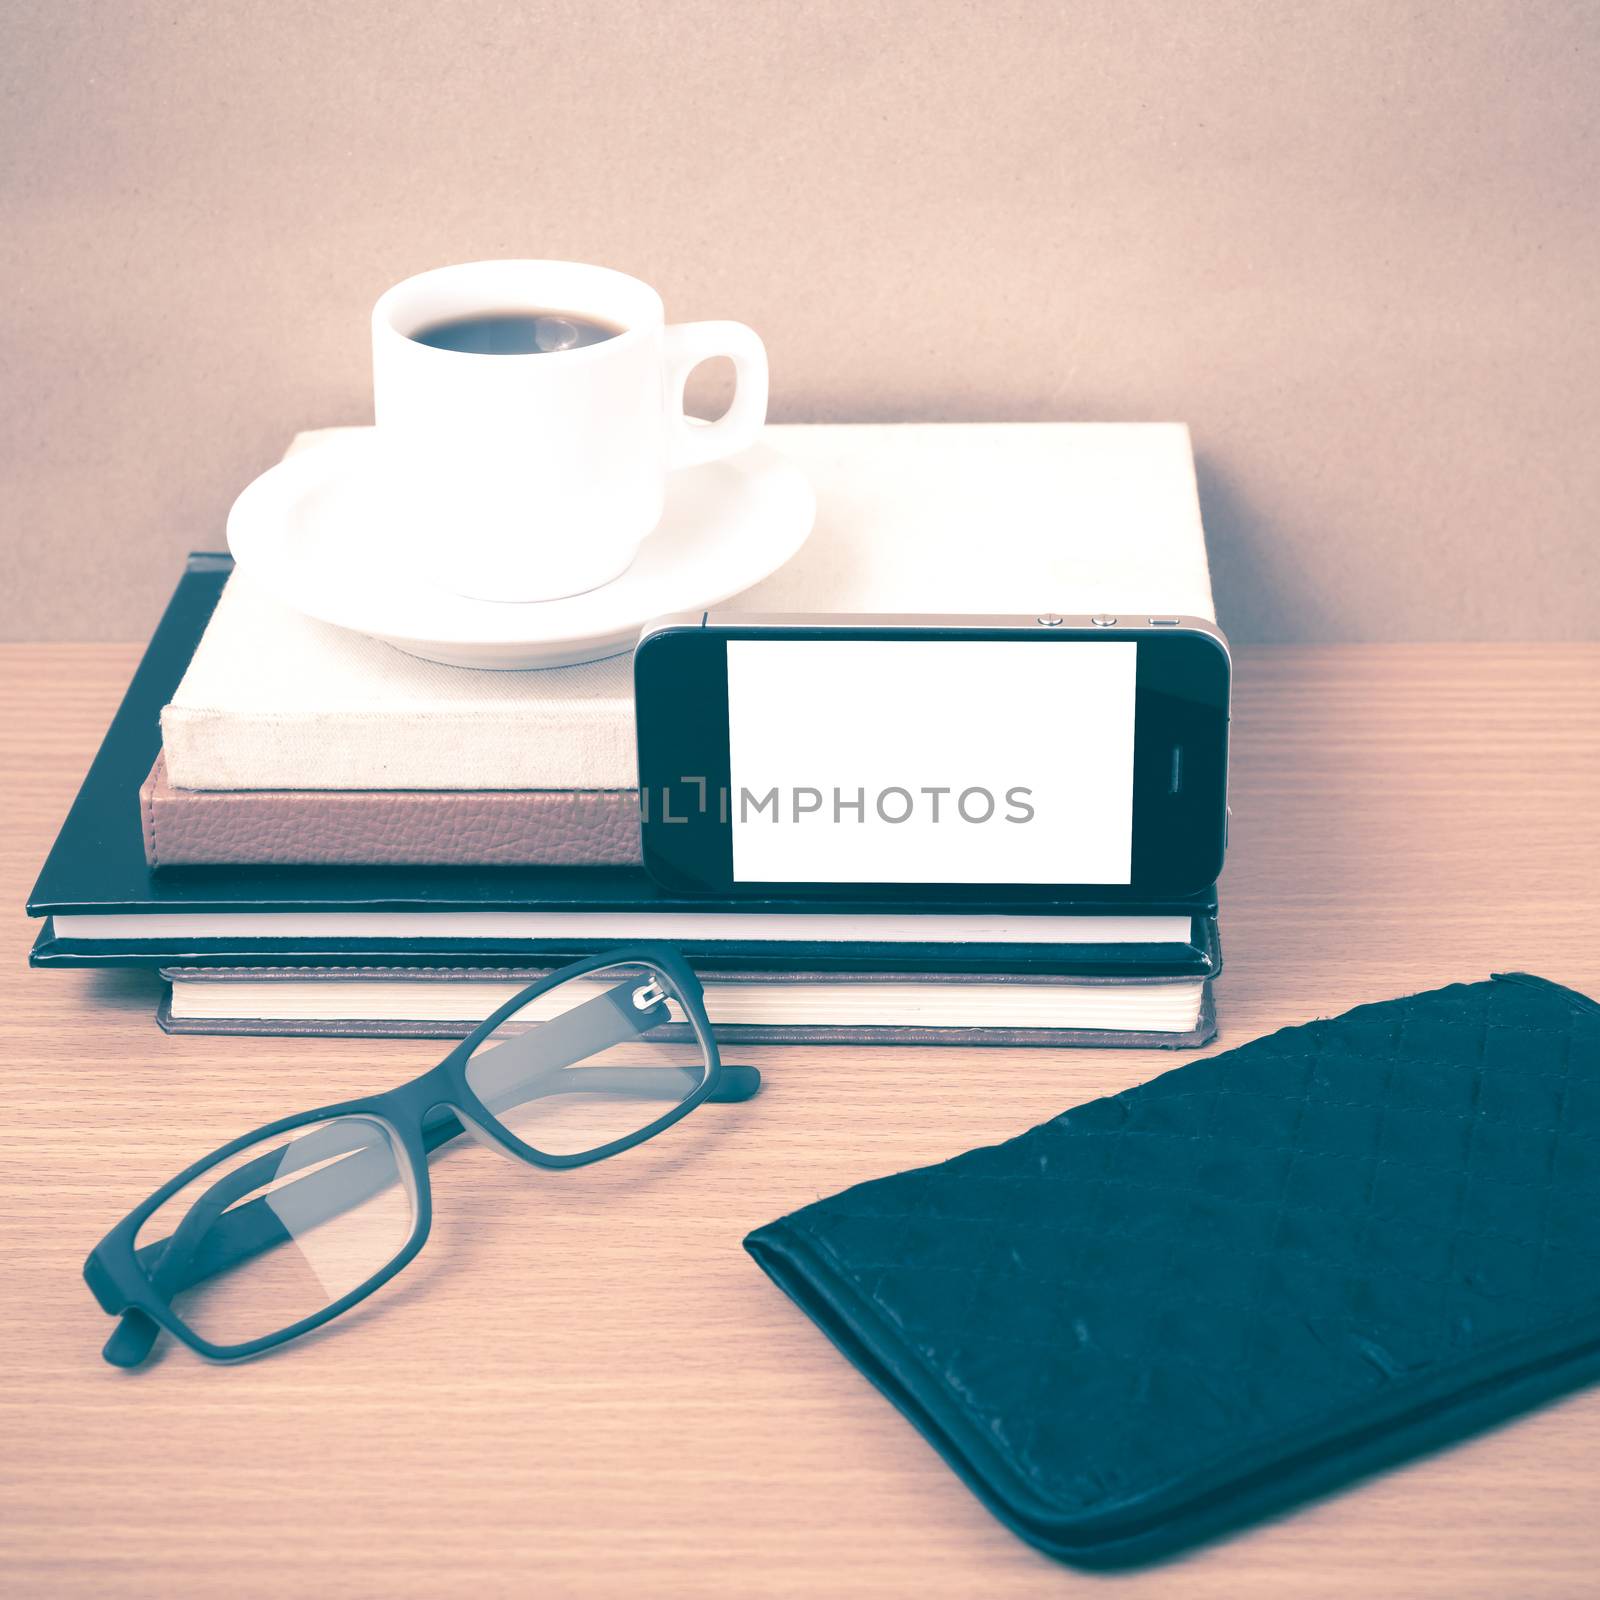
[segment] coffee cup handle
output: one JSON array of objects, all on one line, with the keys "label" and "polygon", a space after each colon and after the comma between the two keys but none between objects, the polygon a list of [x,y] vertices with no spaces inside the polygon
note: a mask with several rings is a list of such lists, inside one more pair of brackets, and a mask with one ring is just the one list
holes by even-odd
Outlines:
[{"label": "coffee cup handle", "polygon": [[[758,436],[765,422],[768,398],[768,366],[765,348],[759,336],[749,327],[736,321],[702,321],[666,326],[664,335],[666,425],[669,469],[676,469],[713,461],[747,448]],[[734,364],[736,383],[733,400],[725,414],[711,423],[692,418],[684,412],[685,385],[692,370],[704,360],[725,355]]]}]

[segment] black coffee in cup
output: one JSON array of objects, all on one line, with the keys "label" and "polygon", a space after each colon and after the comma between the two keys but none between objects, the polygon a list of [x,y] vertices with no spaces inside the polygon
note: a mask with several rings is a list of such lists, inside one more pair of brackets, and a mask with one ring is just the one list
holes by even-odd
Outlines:
[{"label": "black coffee in cup", "polygon": [[624,328],[590,316],[555,310],[509,310],[472,313],[431,323],[410,334],[412,340],[431,347],[469,353],[495,355],[556,353],[601,343],[622,333]]}]

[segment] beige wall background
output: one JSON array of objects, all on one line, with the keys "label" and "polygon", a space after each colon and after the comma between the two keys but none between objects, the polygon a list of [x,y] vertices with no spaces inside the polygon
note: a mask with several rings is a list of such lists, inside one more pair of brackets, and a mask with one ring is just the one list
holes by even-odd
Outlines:
[{"label": "beige wall background", "polygon": [[0,0],[0,542],[4,634],[19,638],[133,638],[152,626],[185,549],[220,546],[230,499],[300,427],[369,417],[366,311],[380,289],[410,272],[452,260],[530,253],[609,262],[653,280],[676,318],[740,317],[769,341],[776,420],[1186,419],[1194,429],[1223,621],[1242,640],[1600,637],[1600,6],[1591,3],[1095,0],[1091,3],[769,3],[765,0],[533,0],[530,4],[306,0]]}]

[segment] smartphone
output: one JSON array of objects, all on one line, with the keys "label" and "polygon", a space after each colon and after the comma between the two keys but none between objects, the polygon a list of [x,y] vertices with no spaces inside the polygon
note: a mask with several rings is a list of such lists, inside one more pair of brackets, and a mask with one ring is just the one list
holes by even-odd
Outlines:
[{"label": "smartphone", "polygon": [[914,617],[772,616],[704,613],[658,621],[644,629],[634,659],[643,855],[649,874],[672,892],[714,895],[1029,903],[1071,897],[1113,902],[1173,899],[1208,887],[1220,872],[1226,843],[1230,659],[1224,635],[1209,621],[1182,617]]}]

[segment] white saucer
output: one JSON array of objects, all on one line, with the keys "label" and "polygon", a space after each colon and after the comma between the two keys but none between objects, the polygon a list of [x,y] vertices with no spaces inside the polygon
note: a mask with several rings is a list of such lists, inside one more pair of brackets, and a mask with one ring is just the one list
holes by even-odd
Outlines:
[{"label": "white saucer", "polygon": [[299,613],[373,636],[417,656],[453,665],[505,669],[569,665],[615,655],[631,647],[643,623],[665,614],[709,608],[764,579],[789,560],[804,544],[815,519],[815,492],[800,469],[763,443],[721,461],[670,474],[664,516],[624,575],[598,589],[562,600],[504,604],[451,595],[406,572],[385,522],[373,471],[375,430],[352,429],[287,458],[249,485],[229,512],[227,532],[230,551],[251,580]]}]

